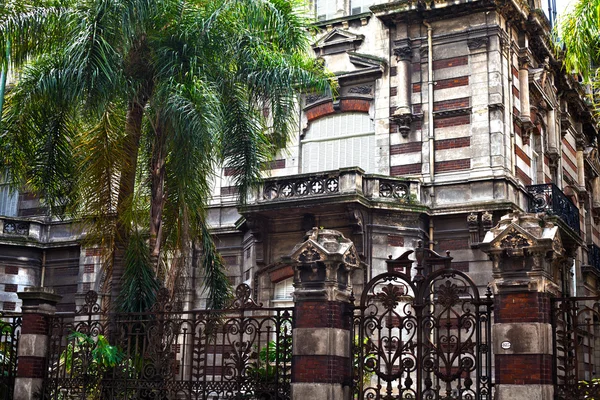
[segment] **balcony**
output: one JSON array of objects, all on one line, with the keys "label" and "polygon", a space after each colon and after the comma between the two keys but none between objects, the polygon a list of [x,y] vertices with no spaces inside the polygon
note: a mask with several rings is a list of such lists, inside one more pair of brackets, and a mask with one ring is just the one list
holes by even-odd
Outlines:
[{"label": "balcony", "polygon": [[578,207],[574,205],[572,201],[555,185],[551,183],[549,184],[543,184],[527,186],[527,189],[530,195],[528,209],[532,213],[538,213],[543,212],[549,215],[553,215],[558,217],[570,228],[578,235],[580,234],[580,219]]},{"label": "balcony", "polygon": [[319,202],[338,199],[347,196],[358,196],[374,201],[402,205],[420,205],[420,182],[416,180],[410,180],[399,178],[368,174],[358,168],[346,168],[338,170],[265,179],[256,196],[250,199],[249,204],[278,203],[300,201],[309,201],[313,200]]},{"label": "balcony", "polygon": [[594,268],[597,272],[598,273],[600,273],[600,247],[594,244],[590,244],[592,245],[589,245],[588,256],[588,265],[589,265]]}]

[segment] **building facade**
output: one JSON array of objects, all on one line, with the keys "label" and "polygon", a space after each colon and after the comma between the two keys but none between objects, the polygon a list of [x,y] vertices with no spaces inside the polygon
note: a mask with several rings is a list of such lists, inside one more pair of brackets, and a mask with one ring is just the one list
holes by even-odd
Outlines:
[{"label": "building facade", "polygon": [[[244,208],[238,208],[230,171],[226,169],[215,179],[209,217],[233,284],[248,283],[254,288],[257,300],[266,304],[284,304],[291,300],[293,270],[285,258],[310,229],[317,227],[338,230],[353,241],[366,267],[364,275],[355,277],[357,287],[386,268],[384,262],[422,244],[440,252],[451,251],[454,268],[467,272],[483,290],[492,278],[493,263],[480,247],[486,233],[508,212],[543,212],[553,217],[559,229],[567,261],[560,272],[564,285],[560,290],[579,295],[596,294],[600,275],[600,168],[596,122],[588,105],[586,89],[572,75],[566,74],[550,40],[552,8],[535,1],[423,1],[389,2],[361,0],[315,0],[312,6],[318,21],[312,51],[336,76],[340,87],[334,96],[314,93],[302,94],[297,131],[289,145],[267,167],[265,181]],[[74,310],[77,296],[99,287],[101,270],[99,249],[85,245],[76,223],[53,220],[34,197],[0,186],[0,285],[0,309],[11,310],[20,308],[16,293],[26,286],[53,286],[61,296],[60,310]],[[193,271],[192,307],[203,308],[200,270]]]}]

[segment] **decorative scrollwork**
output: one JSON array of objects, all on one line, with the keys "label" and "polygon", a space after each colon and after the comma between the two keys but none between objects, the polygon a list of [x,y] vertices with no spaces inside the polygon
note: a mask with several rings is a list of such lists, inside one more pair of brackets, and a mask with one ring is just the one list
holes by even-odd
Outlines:
[{"label": "decorative scrollwork", "polygon": [[[173,311],[167,292],[159,294],[158,309],[143,313],[120,313],[104,314],[94,307],[99,299],[96,293],[89,293],[84,308],[88,314],[57,314],[51,318],[48,353],[48,363],[42,387],[42,398],[58,398],[69,399],[93,397],[114,399],[131,398],[172,399],[176,398],[197,399],[208,396],[223,399],[238,399],[241,392],[248,398],[290,400],[293,308],[262,308],[252,300],[252,291],[246,284],[236,288],[231,307],[223,310]],[[111,370],[95,374],[99,367],[92,357],[99,344],[105,342],[119,346],[123,356]]]},{"label": "decorative scrollwork", "polygon": [[264,186],[262,198],[265,200],[270,200],[309,196],[315,196],[333,193],[337,193],[339,189],[339,177],[330,177],[319,176],[315,177],[269,183]]},{"label": "decorative scrollwork", "polygon": [[384,181],[380,181],[379,191],[380,197],[389,198],[393,198],[406,201],[410,200],[410,188],[408,184],[402,182]]},{"label": "decorative scrollwork", "polygon": [[[355,335],[358,339],[353,346],[355,399],[436,399],[440,398],[473,399],[492,392],[490,363],[491,359],[491,330],[489,325],[492,302],[489,296],[481,300],[477,287],[465,274],[444,266],[417,279],[409,274],[392,270],[387,273],[379,275],[367,283],[359,305],[355,310],[354,321]],[[436,257],[434,261],[445,261],[445,257]],[[423,266],[424,270],[431,271],[431,266]]]},{"label": "decorative scrollwork", "polygon": [[25,236],[29,235],[29,230],[30,226],[29,222],[11,221],[5,220],[3,227],[3,233],[13,235],[20,235]]}]

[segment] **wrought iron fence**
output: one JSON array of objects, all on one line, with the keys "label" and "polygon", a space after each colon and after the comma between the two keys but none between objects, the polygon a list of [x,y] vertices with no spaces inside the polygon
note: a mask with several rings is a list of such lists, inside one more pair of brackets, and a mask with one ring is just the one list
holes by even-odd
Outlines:
[{"label": "wrought iron fence", "polygon": [[241,284],[236,290],[236,297],[229,308],[216,311],[175,311],[164,294],[151,312],[140,314],[106,314],[100,309],[96,292],[88,293],[85,306],[77,313],[57,316],[52,320],[47,372],[43,387],[43,398],[61,400],[96,398],[103,399],[290,399],[293,308],[264,308],[252,301],[250,287]]},{"label": "wrought iron fence", "polygon": [[596,297],[584,297],[558,298],[552,299],[553,349],[553,377],[555,388],[555,399],[562,400],[596,399],[600,397],[600,382],[597,371],[600,366],[600,296]]},{"label": "wrought iron fence", "polygon": [[21,331],[22,317],[16,314],[0,314],[0,400],[12,400],[13,396],[14,382],[16,376],[17,360],[17,349]]},{"label": "wrought iron fence", "polygon": [[530,195],[529,204],[529,212],[537,213],[544,212],[551,215],[555,215],[562,219],[569,227],[579,235],[580,233],[580,223],[579,208],[554,184],[550,183],[548,184],[531,185],[526,187]]},{"label": "wrought iron fence", "polygon": [[594,244],[590,244],[592,245],[589,245],[588,256],[588,264],[595,268],[596,270],[600,271],[600,247]]}]

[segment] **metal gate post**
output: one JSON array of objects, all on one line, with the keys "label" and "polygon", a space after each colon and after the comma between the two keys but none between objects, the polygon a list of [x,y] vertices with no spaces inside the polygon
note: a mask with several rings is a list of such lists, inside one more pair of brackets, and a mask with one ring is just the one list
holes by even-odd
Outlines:
[{"label": "metal gate post", "polygon": [[56,310],[56,305],[62,296],[55,294],[52,289],[40,287],[30,287],[18,293],[19,298],[23,301],[22,310],[23,315],[21,333],[17,352],[18,360],[14,391],[14,400],[34,400],[40,393],[47,366],[46,362],[49,337],[50,317],[54,315]]},{"label": "metal gate post", "polygon": [[306,400],[310,399],[329,400],[351,400],[351,344],[352,320],[349,300],[352,288],[351,272],[359,268],[360,262],[352,242],[336,231],[315,228],[308,233],[307,240],[296,247],[291,256],[294,264],[295,276],[294,280],[295,324],[293,328],[292,361],[292,400]]},{"label": "metal gate post", "polygon": [[536,215],[514,213],[503,217],[498,225],[487,233],[484,243],[480,248],[489,255],[493,263],[494,316],[493,335],[493,349],[495,364],[496,400],[551,400],[554,395],[552,375],[553,367],[552,327],[551,322],[551,297],[560,295],[560,286],[553,280],[565,259],[557,225]]}]

